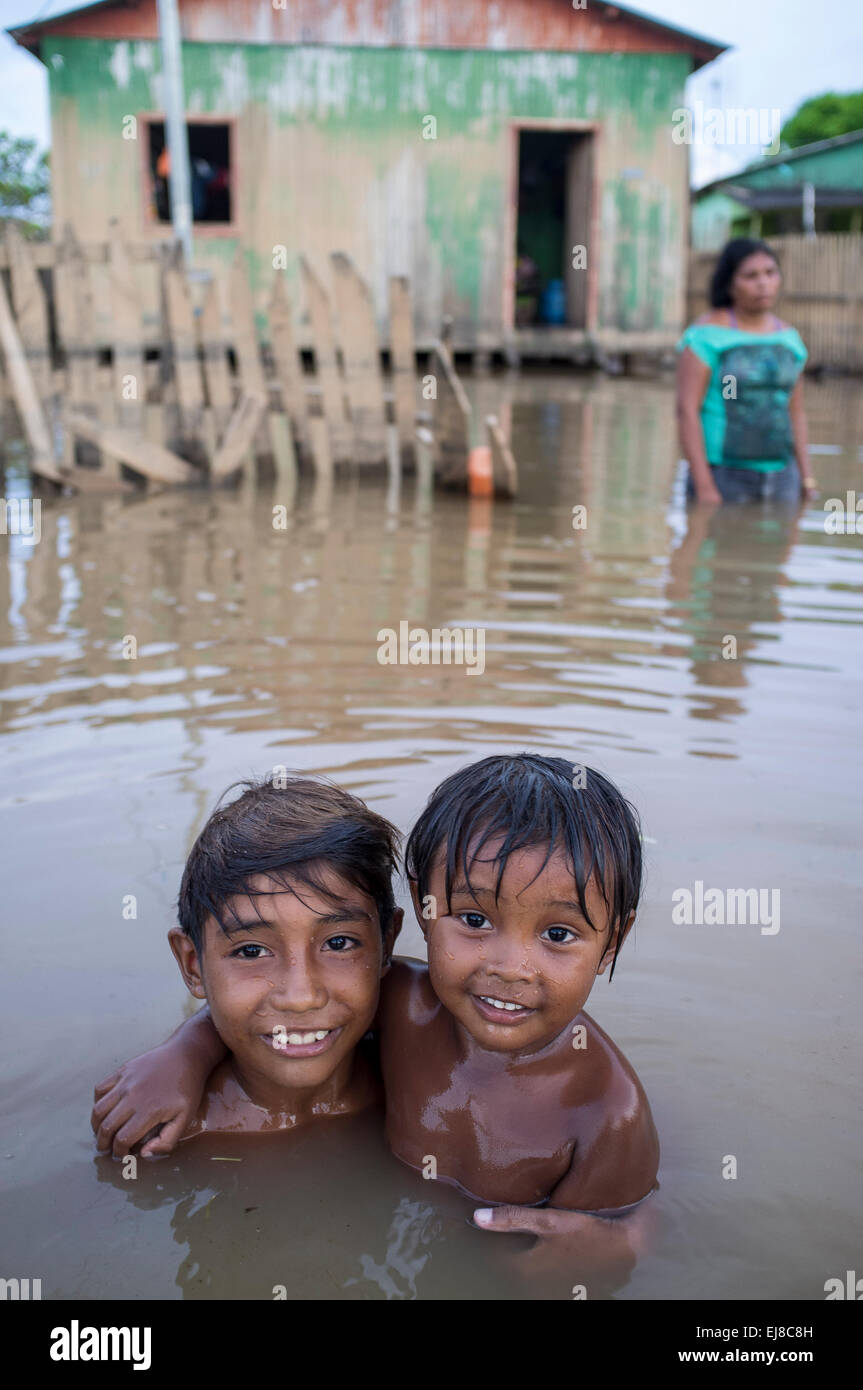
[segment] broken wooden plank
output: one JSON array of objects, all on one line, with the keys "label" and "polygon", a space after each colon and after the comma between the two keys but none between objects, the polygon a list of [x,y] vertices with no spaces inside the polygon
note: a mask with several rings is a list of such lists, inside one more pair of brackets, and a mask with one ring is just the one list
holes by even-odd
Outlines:
[{"label": "broken wooden plank", "polygon": [[417,389],[415,348],[410,283],[406,276],[392,276],[389,282],[390,357],[395,418],[403,462],[412,462],[415,454],[416,403]]},{"label": "broken wooden plank", "polygon": [[204,404],[203,382],[198,354],[198,336],[189,286],[181,259],[176,258],[163,268],[167,328],[180,418],[180,433],[184,444],[194,444],[200,447]]},{"label": "broken wooden plank", "polygon": [[491,415],[485,418],[489,445],[491,450],[493,487],[495,496],[506,498],[515,498],[518,490],[518,474],[516,462],[496,416]]},{"label": "broken wooden plank", "polygon": [[310,449],[308,426],[308,410],[301,356],[297,349],[293,326],[290,300],[288,296],[283,272],[276,269],[268,309],[271,346],[284,409],[290,421],[296,443],[301,452],[308,453]]},{"label": "broken wooden plank", "polygon": [[32,472],[57,483],[63,482],[61,473],[54,464],[51,437],[30,367],[14,321],[3,281],[0,277],[0,340],[5,358],[7,376],[33,453]]},{"label": "broken wooden plank", "polygon": [[338,322],[338,339],[344,365],[345,387],[349,403],[353,438],[353,461],[361,465],[385,462],[388,456],[385,406],[376,320],[371,292],[346,254],[334,251],[330,257]]},{"label": "broken wooden plank", "polygon": [[119,426],[136,433],[142,431],[147,387],[142,344],[142,316],[137,287],[128,247],[117,220],[112,219],[108,246],[109,256],[108,283],[112,330],[113,395],[116,421]]},{"label": "broken wooden plank", "polygon": [[352,435],[345,409],[343,381],[339,367],[328,296],[324,287],[305,256],[301,256],[300,261],[307,303],[318,381],[320,387],[323,413],[329,435],[330,457],[336,463],[350,460],[352,451]]},{"label": "broken wooden plank", "polygon": [[463,387],[455,372],[449,349],[439,340],[434,346],[432,364],[436,388],[433,413],[433,429],[435,444],[435,460],[437,481],[443,486],[467,488],[467,467],[470,448],[471,408]]},{"label": "broken wooden plank", "polygon": [[62,239],[57,247],[57,262],[55,272],[55,292],[59,340],[64,352],[67,368],[66,402],[74,409],[94,409],[96,402],[95,375],[97,356],[92,336],[93,304],[87,264],[71,224],[66,222]]},{"label": "broken wooden plank", "polygon": [[213,414],[216,432],[219,437],[223,434],[231,414],[233,402],[233,392],[223,328],[221,306],[216,282],[213,278],[206,286],[199,324],[199,332],[208,402]]},{"label": "broken wooden plank", "polygon": [[48,306],[40,279],[33,261],[30,247],[11,220],[7,223],[6,240],[10,272],[11,298],[19,337],[39,396],[43,400],[51,394],[51,357]]},{"label": "broken wooden plank", "polygon": [[244,392],[233,414],[221,443],[212,461],[210,470],[212,478],[218,480],[238,471],[264,418],[266,403],[263,393]]},{"label": "broken wooden plank", "polygon": [[[243,249],[238,245],[230,271],[229,286],[231,325],[231,340],[237,360],[238,373],[242,391],[250,396],[262,396],[266,406],[268,399],[268,387],[262,361],[255,319],[254,306]],[[264,416],[261,417],[254,441],[255,452],[270,457],[272,447]]]},{"label": "broken wooden plank", "polygon": [[117,427],[106,427],[85,414],[67,408],[63,413],[64,425],[71,435],[91,443],[149,479],[165,483],[188,484],[201,479],[200,471],[162,446]]},{"label": "broken wooden plank", "polygon": [[[66,379],[63,402],[74,410],[95,414],[96,406],[95,369],[97,357],[92,337],[93,309],[91,289],[87,264],[71,223],[66,222],[61,240],[57,243],[54,276],[54,293],[57,336],[64,356]],[[71,468],[76,461],[74,440],[67,434],[64,438],[64,467]]]}]

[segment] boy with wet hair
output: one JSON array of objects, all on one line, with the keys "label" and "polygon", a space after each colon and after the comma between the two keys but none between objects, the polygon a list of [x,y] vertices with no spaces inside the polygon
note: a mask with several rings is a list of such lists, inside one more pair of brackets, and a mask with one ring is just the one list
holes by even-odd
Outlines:
[{"label": "boy with wet hair", "polygon": [[[595,979],[614,963],[635,917],[643,877],[638,817],[617,789],[601,774],[557,758],[525,753],[486,758],[452,775],[434,792],[408,840],[406,860],[414,906],[428,946],[428,965],[399,959],[386,976],[378,1016],[390,1147],[405,1163],[496,1207],[475,1212],[475,1221],[493,1230],[526,1229],[549,1235],[583,1230],[583,1217],[621,1213],[655,1188],[659,1147],[647,1099],[628,1060],[583,1009]],[[126,1139],[143,1123],[157,1123],[135,1075],[131,1094],[137,1112]],[[167,1058],[158,1081],[162,1092],[174,1086]],[[112,1127],[106,1124],[102,1140],[111,1141]]]},{"label": "boy with wet hair", "polygon": [[[183,1047],[167,1044],[154,1052],[155,1092],[148,1091],[147,1063],[131,1097],[124,1068],[98,1087],[93,1118],[101,1148],[112,1135],[117,1154],[142,1137],[136,1113],[151,1110],[147,1127],[162,1126],[141,1148],[145,1156],[168,1152],[178,1140],[205,1131],[268,1131],[294,1127],[319,1117],[354,1113],[381,1098],[378,1060],[366,1041],[402,917],[391,891],[399,838],[393,826],[343,789],[319,779],[286,776],[279,785],[265,780],[242,783],[240,795],[215,809],[189,853],[179,893],[177,926],[168,933],[171,947],[190,993],[210,1006],[182,1028]],[[172,1065],[171,1102],[164,1106],[164,1065]]]}]

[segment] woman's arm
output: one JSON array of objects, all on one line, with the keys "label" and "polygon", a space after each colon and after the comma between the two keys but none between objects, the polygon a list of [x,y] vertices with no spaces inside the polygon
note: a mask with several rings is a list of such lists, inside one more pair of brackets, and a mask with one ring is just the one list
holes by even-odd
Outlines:
[{"label": "woman's arm", "polygon": [[697,501],[715,503],[721,502],[721,495],[715,485],[706,456],[700,411],[710,380],[710,368],[687,346],[680,355],[677,372],[677,416],[681,448],[690,468]]},{"label": "woman's arm", "polygon": [[186,1020],[164,1044],[122,1065],[95,1088],[91,1125],[97,1137],[97,1149],[121,1157],[129,1153],[133,1146],[144,1140],[140,1153],[142,1157],[162,1156],[171,1152],[196,1114],[210,1073],[226,1054],[227,1049],[216,1031],[206,1006]]},{"label": "woman's arm", "polygon": [[817,480],[812,476],[809,454],[808,426],[803,399],[803,378],[802,373],[789,399],[789,413],[791,421],[796,456],[800,472],[804,497],[810,499],[817,493]]}]

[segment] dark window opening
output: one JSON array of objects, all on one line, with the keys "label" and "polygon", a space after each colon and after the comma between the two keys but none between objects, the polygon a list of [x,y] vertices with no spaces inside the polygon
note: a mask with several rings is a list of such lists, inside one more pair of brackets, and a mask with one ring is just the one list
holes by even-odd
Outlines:
[{"label": "dark window opening", "polygon": [[[232,219],[230,129],[228,124],[187,122],[193,221],[197,224],[230,223]],[[149,165],[151,184],[151,198],[154,220],[167,224],[171,219],[169,175],[170,170],[164,122],[151,122],[149,126]]]}]

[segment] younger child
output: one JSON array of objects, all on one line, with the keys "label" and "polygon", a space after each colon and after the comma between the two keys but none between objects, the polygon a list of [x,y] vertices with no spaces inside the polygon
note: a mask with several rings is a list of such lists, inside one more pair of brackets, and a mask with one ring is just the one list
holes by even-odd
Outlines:
[{"label": "younger child", "polygon": [[389,1145],[397,1156],[485,1201],[593,1212],[616,1210],[640,1201],[656,1184],[658,1141],[646,1098],[633,1068],[606,1033],[583,1011],[595,979],[614,964],[635,917],[642,877],[641,839],[635,813],[619,792],[603,775],[557,758],[523,754],[486,758],[452,775],[434,793],[407,841],[406,862],[414,904],[428,947],[428,966],[398,960],[385,986],[379,1018]]},{"label": "younger child", "polygon": [[[398,960],[385,979],[379,1017],[389,1145],[403,1161],[484,1201],[600,1214],[640,1202],[655,1186],[659,1144],[646,1098],[630,1063],[583,1009],[596,977],[614,964],[635,917],[643,873],[637,816],[604,776],[557,758],[527,754],[489,757],[452,775],[436,790],[408,840],[406,861],[414,904],[428,947],[428,964]],[[180,1032],[155,1072],[147,1057],[123,1068],[133,1111],[123,1142],[132,1142],[161,1118],[147,1095],[146,1085],[175,1093],[169,1113],[188,1103],[176,1090],[171,1070],[181,1054],[189,1076],[203,1081],[203,1057],[193,1057]],[[170,1151],[164,1131],[148,1150]],[[115,1133],[110,1121],[102,1121],[103,1143]],[[148,1066],[145,1085],[134,1070]]]}]

